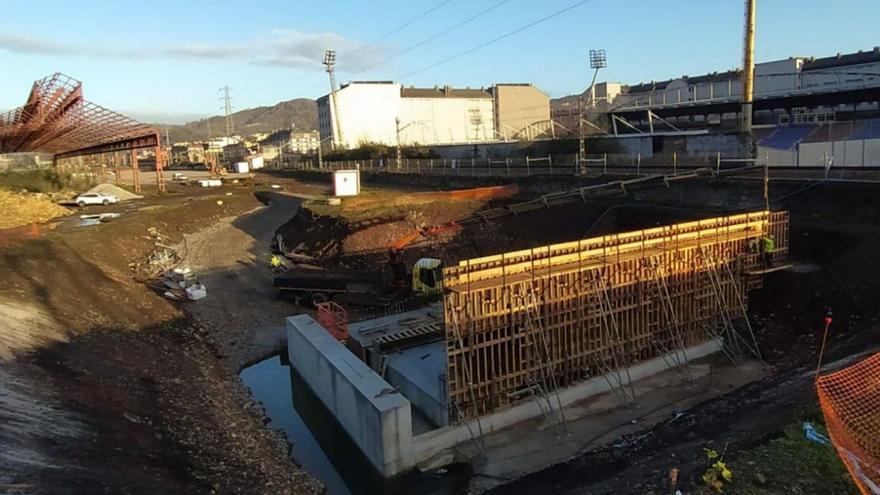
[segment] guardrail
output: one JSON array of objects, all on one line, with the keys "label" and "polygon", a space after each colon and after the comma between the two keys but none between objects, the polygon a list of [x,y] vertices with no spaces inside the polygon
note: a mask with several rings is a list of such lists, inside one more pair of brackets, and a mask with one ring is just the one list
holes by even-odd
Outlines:
[{"label": "guardrail", "polygon": [[556,154],[541,156],[523,156],[499,158],[403,158],[399,162],[393,158],[331,161],[325,160],[319,165],[316,160],[300,160],[295,163],[270,164],[270,168],[278,170],[327,171],[354,169],[376,173],[428,175],[432,176],[517,177],[539,175],[561,175],[568,176],[619,172],[640,174],[658,170],[676,171],[700,168],[712,168],[719,171],[723,169],[741,167],[745,163],[762,164],[763,160],[724,155],[720,153],[684,154],[675,153],[643,155],[639,153],[617,153],[613,154],[589,154],[580,158],[575,154]]}]

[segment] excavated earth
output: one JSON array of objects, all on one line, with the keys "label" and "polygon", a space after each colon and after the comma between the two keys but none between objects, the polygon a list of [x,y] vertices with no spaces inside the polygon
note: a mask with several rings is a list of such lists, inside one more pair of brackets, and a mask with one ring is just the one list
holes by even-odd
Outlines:
[{"label": "excavated earth", "polygon": [[[238,379],[232,353],[218,345],[219,338],[201,322],[189,316],[187,304],[168,301],[142,277],[150,270],[149,255],[181,241],[185,235],[263,207],[250,186],[227,186],[215,191],[190,188],[101,211],[124,211],[122,216],[106,224],[78,228],[65,223],[36,237],[7,235],[0,251],[0,361],[0,493],[318,493],[322,486],[289,459],[287,443],[277,432],[265,427],[266,421],[260,405],[253,402]],[[222,253],[231,246],[219,242],[201,248]]]}]

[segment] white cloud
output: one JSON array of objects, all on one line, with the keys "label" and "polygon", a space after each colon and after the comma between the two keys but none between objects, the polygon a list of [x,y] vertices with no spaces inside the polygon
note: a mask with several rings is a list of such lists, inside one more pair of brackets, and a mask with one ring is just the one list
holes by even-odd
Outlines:
[{"label": "white cloud", "polygon": [[167,48],[163,50],[163,53],[171,57],[188,58],[205,58],[212,59],[231,58],[247,54],[248,48],[242,45],[206,44],[191,44]]},{"label": "white cloud", "polygon": [[258,65],[281,66],[296,68],[315,68],[321,65],[325,50],[334,49],[337,53],[338,66],[348,70],[356,70],[376,62],[383,54],[384,49],[380,47],[371,47],[367,50],[363,49],[366,45],[354,41],[335,33],[307,33],[290,29],[275,29],[268,32],[257,41],[261,55],[256,57],[252,62]]},{"label": "white cloud", "polygon": [[52,42],[24,36],[0,34],[0,50],[12,53],[48,55],[63,54],[68,54],[76,51],[74,48],[60,44]]},{"label": "white cloud", "polygon": [[372,46],[368,49],[361,49],[365,46],[336,33],[308,33],[290,29],[275,29],[268,31],[245,43],[229,44],[195,43],[149,47],[92,46],[62,43],[55,41],[11,34],[0,34],[0,51],[21,54],[50,56],[67,55],[76,55],[101,58],[143,59],[150,58],[187,59],[236,59],[256,65],[277,66],[301,69],[320,67],[325,49],[331,48],[336,50],[340,68],[347,70],[356,70],[373,64],[383,56],[383,47]]}]

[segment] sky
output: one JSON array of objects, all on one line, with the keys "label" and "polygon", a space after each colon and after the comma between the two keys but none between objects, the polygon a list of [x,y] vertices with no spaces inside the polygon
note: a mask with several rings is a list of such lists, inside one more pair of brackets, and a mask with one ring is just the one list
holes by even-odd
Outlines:
[{"label": "sky", "polygon": [[[22,106],[33,81],[58,71],[82,81],[86,99],[146,122],[180,123],[222,113],[220,87],[229,86],[234,110],[269,105],[297,97],[315,98],[327,93],[330,85],[321,63],[326,48],[337,50],[336,80],[391,80],[417,86],[487,87],[499,82],[531,82],[555,98],[584,90],[592,77],[586,56],[590,48],[606,49],[608,64],[597,79],[631,84],[737,68],[741,63],[744,9],[743,0],[374,0],[316,1],[274,0],[188,0],[116,1],[4,0],[0,28],[0,111]],[[878,0],[758,0],[756,57],[758,62],[797,56],[824,56],[870,49],[880,43],[875,21],[880,17]]]}]

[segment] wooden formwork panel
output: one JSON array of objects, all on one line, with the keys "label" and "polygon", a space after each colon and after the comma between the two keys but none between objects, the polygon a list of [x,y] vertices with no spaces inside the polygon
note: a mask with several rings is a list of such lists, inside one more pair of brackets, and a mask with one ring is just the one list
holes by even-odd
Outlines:
[{"label": "wooden formwork panel", "polygon": [[447,393],[451,418],[472,418],[528,398],[537,373],[551,374],[554,384],[562,387],[705,341],[715,333],[723,314],[739,315],[751,282],[747,273],[763,263],[755,243],[768,233],[776,237],[776,260],[788,256],[788,213],[763,211],[599,237],[470,260],[444,269],[444,306],[447,342]]}]

